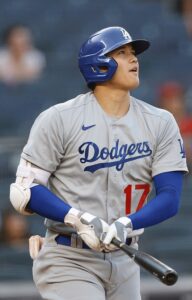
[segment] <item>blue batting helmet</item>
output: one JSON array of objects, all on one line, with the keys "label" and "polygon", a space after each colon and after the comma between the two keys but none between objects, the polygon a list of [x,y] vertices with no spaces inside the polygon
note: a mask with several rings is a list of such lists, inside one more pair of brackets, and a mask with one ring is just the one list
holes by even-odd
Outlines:
[{"label": "blue batting helmet", "polygon": [[[87,41],[83,44],[79,52],[79,66],[80,70],[84,77],[88,85],[99,82],[103,82],[111,79],[115,72],[118,66],[116,61],[112,58],[105,56],[110,52],[126,44],[131,44],[135,51],[136,56],[141,53],[147,49],[151,44],[146,40],[141,39],[133,40],[129,33],[125,29],[121,27],[109,27],[101,30],[95,33],[89,37]],[[100,68],[102,67],[106,67],[107,71],[103,72]]]}]

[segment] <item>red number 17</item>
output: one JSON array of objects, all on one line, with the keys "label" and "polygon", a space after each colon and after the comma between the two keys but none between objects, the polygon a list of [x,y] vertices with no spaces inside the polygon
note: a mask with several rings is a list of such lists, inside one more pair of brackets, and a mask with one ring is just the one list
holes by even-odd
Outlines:
[{"label": "red number 17", "polygon": [[139,199],[138,204],[136,208],[136,212],[137,211],[142,208],[148,195],[150,191],[150,185],[148,184],[138,184],[134,185],[128,185],[124,190],[125,195],[126,193],[126,205],[125,210],[126,214],[130,214],[131,212],[131,205],[132,195],[133,189],[137,190],[141,190],[143,191]]}]

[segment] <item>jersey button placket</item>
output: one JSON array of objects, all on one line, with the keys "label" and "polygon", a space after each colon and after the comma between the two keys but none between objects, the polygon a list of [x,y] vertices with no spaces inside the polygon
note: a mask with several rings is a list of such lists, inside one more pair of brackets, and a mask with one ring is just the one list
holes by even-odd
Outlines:
[{"label": "jersey button placket", "polygon": [[[108,211],[109,223],[111,223],[116,219],[118,218],[116,207],[117,207],[117,200],[118,196],[116,192],[117,181],[118,177],[117,172],[116,165],[112,165],[109,169],[109,175],[108,186],[109,190],[108,199]],[[109,149],[112,151],[116,145],[118,138],[117,131],[116,133],[116,128],[115,124],[111,124],[111,128],[109,138]],[[110,159],[114,164],[118,158],[112,156]]]},{"label": "jersey button placket", "polygon": [[[118,139],[118,136],[117,132],[116,128],[117,130],[116,126],[117,125],[113,124],[113,137],[114,145],[115,145]],[[117,171],[115,166],[113,169],[113,176],[115,180],[116,182],[117,180]]]}]

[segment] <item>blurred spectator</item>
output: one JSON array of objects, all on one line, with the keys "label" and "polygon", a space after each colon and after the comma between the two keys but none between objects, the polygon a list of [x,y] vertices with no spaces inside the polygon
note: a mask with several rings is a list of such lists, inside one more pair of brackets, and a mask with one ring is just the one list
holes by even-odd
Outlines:
[{"label": "blurred spectator", "polygon": [[3,247],[4,246],[17,249],[22,248],[24,248],[28,247],[28,240],[29,236],[28,225],[27,221],[24,216],[21,215],[11,209],[5,211],[2,216],[2,223],[0,237],[0,243]]},{"label": "blurred spectator", "polygon": [[17,25],[13,25],[6,30],[4,34],[4,42],[5,46],[0,50],[0,80],[5,83],[11,85],[32,81],[38,78],[42,72],[42,71],[45,66],[45,58],[43,54],[33,46],[32,35],[30,29],[23,25],[15,24]]},{"label": "blurred spectator", "polygon": [[177,13],[179,13],[183,19],[188,35],[192,38],[192,1],[190,0],[177,0],[175,1],[171,1],[173,6],[176,6],[172,8],[175,9]]},{"label": "blurred spectator", "polygon": [[189,112],[185,102],[185,91],[183,87],[180,83],[176,82],[167,82],[160,87],[159,92],[159,105],[160,107],[169,111],[173,114],[177,122],[181,132],[182,137],[184,141],[185,148],[188,164],[189,169],[192,170],[192,114]]}]

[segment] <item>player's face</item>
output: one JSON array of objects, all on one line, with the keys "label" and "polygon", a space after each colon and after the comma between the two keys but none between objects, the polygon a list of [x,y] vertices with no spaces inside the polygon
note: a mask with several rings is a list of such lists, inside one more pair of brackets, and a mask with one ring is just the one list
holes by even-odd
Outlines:
[{"label": "player's face", "polygon": [[110,81],[111,84],[115,87],[120,88],[126,90],[131,90],[139,86],[139,66],[138,61],[133,48],[131,45],[125,45],[111,52],[108,56],[112,57],[117,63],[118,67],[114,75]]}]

